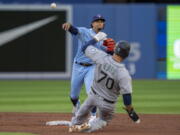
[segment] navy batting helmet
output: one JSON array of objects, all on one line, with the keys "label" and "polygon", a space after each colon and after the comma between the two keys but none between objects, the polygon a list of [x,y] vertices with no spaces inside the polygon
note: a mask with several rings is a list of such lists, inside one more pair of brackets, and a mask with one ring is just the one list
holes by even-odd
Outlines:
[{"label": "navy batting helmet", "polygon": [[105,22],[106,21],[104,17],[102,15],[98,14],[92,18],[92,22],[99,20],[101,20]]},{"label": "navy batting helmet", "polygon": [[116,46],[114,52],[116,55],[121,56],[124,60],[127,56],[128,57],[130,50],[130,44],[126,41],[120,41],[116,43]]}]

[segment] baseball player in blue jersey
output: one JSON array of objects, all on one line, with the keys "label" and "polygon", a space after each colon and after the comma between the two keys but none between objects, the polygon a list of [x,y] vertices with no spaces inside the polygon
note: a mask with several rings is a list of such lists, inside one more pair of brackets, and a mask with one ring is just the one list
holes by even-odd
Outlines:
[{"label": "baseball player in blue jersey", "polygon": [[[114,50],[114,54],[111,56],[95,47],[94,44],[102,40],[106,37],[106,33],[100,32],[94,36],[94,38],[85,44],[82,49],[86,56],[92,59],[96,64],[95,69],[95,73],[92,87],[88,97],[80,108],[75,117],[72,118],[71,125],[69,128],[69,132],[91,132],[96,131],[106,126],[107,124],[112,118],[114,111],[115,105],[117,102],[117,98],[121,93],[125,107],[124,108],[127,112],[129,116],[135,123],[139,123],[141,121],[133,108],[131,96],[132,90],[131,78],[125,66],[121,63],[129,54],[130,48],[130,44],[126,41],[118,41]],[[95,105],[99,110],[99,117],[91,121],[86,122],[89,112]]]},{"label": "baseball player in blue jersey", "polygon": [[[82,46],[84,45],[101,30],[104,29],[105,22],[105,18],[102,16],[98,14],[99,15],[94,16],[91,23],[91,28],[80,27],[76,27],[72,25],[69,23],[64,23],[62,26],[63,29],[70,32],[72,35],[76,35],[78,38],[78,49],[76,55],[74,59],[72,71],[71,84],[71,88],[70,97],[72,104],[73,102],[74,109],[73,113],[77,112],[78,109],[80,105],[79,99],[80,91],[84,82],[86,90],[87,93],[89,93],[92,84],[94,72],[94,63],[91,59],[84,55],[83,51],[82,50]],[[95,46],[100,49],[104,51],[111,52],[113,51],[114,47],[113,41],[108,44],[103,45],[103,41],[102,41],[95,43]],[[92,110],[92,115],[94,115],[96,114],[96,110],[95,106]]]}]

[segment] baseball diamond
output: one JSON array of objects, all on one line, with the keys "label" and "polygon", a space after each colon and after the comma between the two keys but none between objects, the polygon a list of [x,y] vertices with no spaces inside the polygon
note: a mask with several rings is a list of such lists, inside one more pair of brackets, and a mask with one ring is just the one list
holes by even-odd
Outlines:
[{"label": "baseball diamond", "polygon": [[[91,133],[91,135],[100,135],[98,134],[105,135],[158,135],[179,135],[180,129],[180,115],[176,114],[172,115],[173,114],[165,114],[161,115],[157,114],[151,115],[153,114],[141,114],[140,116],[142,120],[141,124],[136,124],[132,123],[126,114],[115,114],[115,115],[114,119],[110,122],[112,123],[104,129],[96,132]],[[68,126],[47,126],[45,125],[46,121],[59,120],[70,120],[72,114],[68,113],[5,113],[1,112],[0,115],[0,134],[6,132],[31,133],[37,135],[69,135],[73,134],[68,132]],[[73,133],[74,134],[72,135],[85,134],[89,135],[89,133]]]},{"label": "baseball diamond", "polygon": [[[71,135],[68,132],[68,126],[48,126],[44,124],[49,121],[55,121],[60,120],[71,121],[71,105],[69,101],[69,98],[65,96],[69,93],[63,89],[69,89],[70,81],[61,81],[57,80],[51,81],[21,81],[14,80],[16,81],[0,81],[0,112],[0,135],[5,135],[4,131],[5,132],[11,132],[12,134],[16,132],[21,133],[31,133],[37,135],[57,135],[61,134],[66,135]],[[180,108],[179,100],[180,98],[180,88],[179,81],[151,80],[133,80],[133,85],[135,90],[134,95],[134,103],[136,106],[137,110],[140,114],[141,122],[140,124],[134,124],[125,113],[122,108],[121,101],[117,103],[117,108],[115,116],[107,127],[102,130],[90,134],[93,135],[99,134],[106,135],[112,134],[119,135],[168,135],[172,134],[175,135],[179,135],[180,129]],[[81,98],[82,102],[86,96],[84,89],[81,94]],[[49,93],[50,88],[53,93]],[[172,89],[170,94],[169,89]]]},{"label": "baseball diamond", "polygon": [[62,0],[58,1],[42,0],[0,0],[0,16],[1,20],[0,31],[0,135],[180,135],[180,0],[103,0]]}]

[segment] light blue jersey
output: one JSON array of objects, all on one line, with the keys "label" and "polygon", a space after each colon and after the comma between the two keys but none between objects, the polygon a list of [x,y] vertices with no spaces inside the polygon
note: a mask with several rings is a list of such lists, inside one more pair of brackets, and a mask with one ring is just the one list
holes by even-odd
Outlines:
[{"label": "light blue jersey", "polygon": [[[90,29],[83,27],[77,27],[78,31],[79,32],[77,36],[78,36],[78,49],[76,55],[74,59],[77,62],[86,63],[93,64],[93,62],[90,58],[86,57],[82,50],[82,46],[86,44],[86,42],[92,39],[97,33],[95,33],[91,27]],[[100,42],[98,42],[95,44],[97,48],[104,50],[106,49],[104,48],[106,47],[102,46],[102,41]]]},{"label": "light blue jersey", "polygon": [[[70,95],[72,99],[75,99],[79,97],[81,88],[82,88],[83,83],[85,84],[86,92],[89,93],[93,81],[94,73],[94,62],[84,54],[82,48],[89,40],[93,39],[94,35],[96,35],[96,34],[92,28],[88,28],[90,29],[83,27],[76,27],[78,30],[78,34],[76,35],[78,38],[78,49],[75,57],[74,60],[72,71],[71,84],[71,91]],[[101,42],[99,42],[95,44],[96,47],[102,49],[100,50],[104,50],[107,48],[101,44],[104,44]],[[93,64],[90,66],[84,66],[77,63]]]}]

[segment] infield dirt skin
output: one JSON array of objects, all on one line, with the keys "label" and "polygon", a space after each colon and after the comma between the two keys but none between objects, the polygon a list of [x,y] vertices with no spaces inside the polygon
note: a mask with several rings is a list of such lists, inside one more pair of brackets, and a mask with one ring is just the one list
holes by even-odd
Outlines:
[{"label": "infield dirt skin", "polygon": [[77,135],[81,134],[96,135],[180,135],[180,115],[168,115],[162,114],[164,115],[152,114],[153,115],[147,114],[140,114],[141,122],[140,124],[136,124],[132,122],[126,114],[115,114],[114,118],[113,119],[108,125],[108,126],[103,129],[96,132],[90,133],[69,133],[68,130],[68,126],[48,126],[44,124],[48,121],[65,120],[70,121],[71,117],[71,114],[57,113],[6,113],[2,112],[4,113],[0,113],[0,132],[20,132],[31,133],[41,135],[71,135],[69,134]]}]

